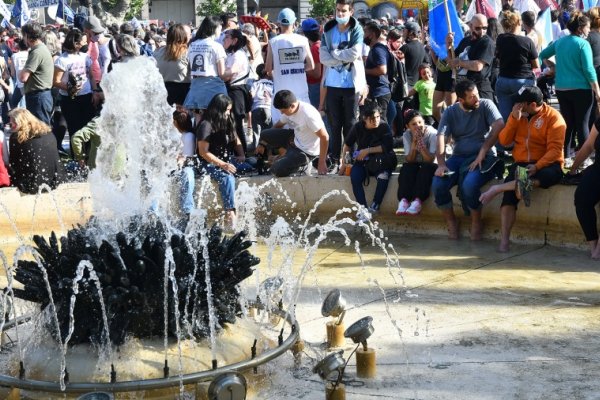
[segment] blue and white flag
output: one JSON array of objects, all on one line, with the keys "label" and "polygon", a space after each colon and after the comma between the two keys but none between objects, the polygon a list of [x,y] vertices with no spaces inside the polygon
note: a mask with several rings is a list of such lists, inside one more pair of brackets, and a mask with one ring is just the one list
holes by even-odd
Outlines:
[{"label": "blue and white flag", "polygon": [[13,27],[9,20],[7,18],[3,18],[2,22],[0,23],[0,27],[1,26],[6,29],[12,29]]},{"label": "blue and white flag", "polygon": [[[448,58],[448,52],[446,48],[445,41],[447,35],[449,31],[445,11],[444,0],[429,0],[429,21],[431,46],[438,58],[443,59]],[[454,34],[454,48],[463,39],[464,35],[456,9],[453,0],[447,0],[448,12],[452,31]]]},{"label": "blue and white flag", "polygon": [[7,5],[5,4],[3,0],[0,0],[0,15],[1,15],[6,19],[10,19],[11,17],[11,12]]},{"label": "blue and white flag", "polygon": [[59,0],[56,14],[57,18],[61,18],[66,24],[73,24],[74,22],[74,13],[72,9],[66,4],[64,0]]},{"label": "blue and white flag", "polygon": [[12,18],[15,22],[14,23],[17,28],[21,28],[23,26],[28,22],[30,18],[30,14],[28,5],[25,0],[17,0],[14,5],[12,12]]}]

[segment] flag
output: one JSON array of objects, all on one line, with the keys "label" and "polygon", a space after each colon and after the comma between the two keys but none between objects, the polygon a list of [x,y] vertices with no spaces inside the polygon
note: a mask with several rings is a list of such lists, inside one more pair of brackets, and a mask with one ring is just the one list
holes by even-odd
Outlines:
[{"label": "flag", "polygon": [[[429,0],[429,21],[431,44],[433,50],[440,59],[444,59],[448,57],[448,53],[446,48],[445,41],[447,35],[449,31],[445,11],[444,0]],[[464,37],[463,32],[456,10],[453,0],[447,0],[447,2],[449,17],[452,32],[454,32],[454,46],[455,48]]]},{"label": "flag", "polygon": [[588,11],[591,8],[595,6],[596,0],[582,0],[582,7],[584,11]]},{"label": "flag", "polygon": [[14,5],[12,12],[12,19],[14,19],[16,28],[20,28],[26,24],[29,20],[29,14],[30,16],[28,5],[25,0],[17,0]]},{"label": "flag", "polygon": [[12,29],[13,27],[10,23],[10,22],[7,18],[3,18],[2,22],[0,23],[0,27],[1,26],[6,29]]},{"label": "flag", "polygon": [[11,13],[8,7],[4,2],[3,0],[0,0],[0,15],[1,15],[6,19],[10,19],[11,17]]},{"label": "flag", "polygon": [[63,22],[69,25],[74,23],[74,13],[72,9],[67,5],[66,5],[64,0],[59,0],[56,14],[57,18],[62,18]]},{"label": "flag", "polygon": [[541,41],[542,45],[542,49],[546,48],[553,39],[553,34],[551,16],[551,8],[549,7],[542,12],[537,21],[535,25],[535,30],[541,35],[542,39]]},{"label": "flag", "polygon": [[484,14],[488,18],[494,17],[495,19],[499,15],[502,10],[502,0],[472,0],[466,12],[465,19],[467,21],[471,21],[472,17],[477,13]]}]

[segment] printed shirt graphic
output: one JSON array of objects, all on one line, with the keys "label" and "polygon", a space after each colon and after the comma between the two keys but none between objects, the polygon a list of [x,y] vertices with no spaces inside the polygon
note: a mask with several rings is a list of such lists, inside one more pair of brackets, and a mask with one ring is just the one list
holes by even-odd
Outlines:
[{"label": "printed shirt graphic", "polygon": [[270,40],[270,42],[273,58],[273,74],[274,94],[281,90],[289,90],[293,92],[298,100],[308,101],[308,88],[305,69],[305,60],[310,49],[308,41],[306,37],[296,34],[282,34]]},{"label": "printed shirt graphic", "polygon": [[[339,88],[353,88],[354,85],[350,69],[353,64],[344,64],[330,68],[327,74],[325,85],[327,86]],[[331,40],[332,38],[331,48],[342,50],[348,48],[350,37],[350,31],[340,32],[336,26],[332,31]]]},{"label": "printed shirt graphic", "polygon": [[198,77],[202,76],[206,77],[217,77],[218,75],[217,62],[221,59],[226,59],[226,54],[222,45],[210,38],[206,39],[198,40],[191,43],[188,52],[188,58],[191,69],[191,77]]},{"label": "printed shirt graphic", "polygon": [[[62,77],[61,82],[65,84],[68,83],[70,73],[78,77],[79,80],[82,84],[82,88],[77,94],[78,96],[88,94],[92,92],[87,71],[91,68],[92,60],[88,55],[84,53],[71,54],[67,53],[63,53],[56,61],[55,64],[56,68],[62,70],[64,73]],[[59,94],[66,96],[68,95],[67,91],[60,89]]]}]

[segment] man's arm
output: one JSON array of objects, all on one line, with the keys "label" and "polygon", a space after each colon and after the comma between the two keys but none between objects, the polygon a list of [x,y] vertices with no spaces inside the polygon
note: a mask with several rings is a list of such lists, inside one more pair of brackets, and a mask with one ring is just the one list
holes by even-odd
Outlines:
[{"label": "man's arm", "polygon": [[24,83],[28,80],[31,74],[31,71],[24,69],[20,71],[19,76],[19,80]]},{"label": "man's arm", "polygon": [[327,173],[326,157],[328,149],[329,141],[329,136],[324,126],[317,131],[316,130],[315,135],[319,137],[320,145],[319,157],[318,166],[318,171],[319,175],[326,175]]},{"label": "man's arm", "polygon": [[491,147],[496,144],[498,139],[499,133],[505,126],[503,119],[499,119],[492,123],[491,127],[491,131],[486,139],[484,143],[481,147],[477,157],[469,166],[469,171],[474,171],[478,166],[481,170],[481,165]]},{"label": "man's arm", "polygon": [[445,160],[446,160],[446,144],[445,135],[441,134],[437,134],[437,143],[435,156],[437,161],[438,167],[435,172],[435,176],[442,177],[446,171],[448,171]]},{"label": "man's arm", "polygon": [[311,71],[315,69],[315,63],[309,46],[308,43],[305,47],[306,58],[305,59],[305,72],[307,72]]},{"label": "man's arm", "polygon": [[267,46],[267,54],[265,62],[265,71],[268,76],[272,77],[273,67],[273,60],[272,49],[270,43]]}]

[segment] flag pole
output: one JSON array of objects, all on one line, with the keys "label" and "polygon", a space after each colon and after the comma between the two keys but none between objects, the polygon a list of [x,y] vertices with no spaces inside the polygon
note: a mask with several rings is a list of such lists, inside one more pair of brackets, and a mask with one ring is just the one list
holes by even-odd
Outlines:
[{"label": "flag pole", "polygon": [[[448,28],[448,34],[453,33],[452,31],[451,20],[450,20],[448,4],[447,5],[448,0],[444,0],[444,7],[446,19],[447,26]],[[451,57],[451,58],[455,58],[454,50],[454,46],[452,44],[449,49],[449,53]],[[452,75],[453,79],[457,79],[457,72],[456,68],[452,68]]]}]

